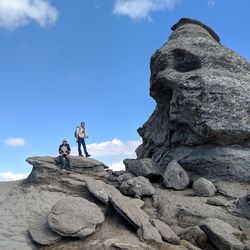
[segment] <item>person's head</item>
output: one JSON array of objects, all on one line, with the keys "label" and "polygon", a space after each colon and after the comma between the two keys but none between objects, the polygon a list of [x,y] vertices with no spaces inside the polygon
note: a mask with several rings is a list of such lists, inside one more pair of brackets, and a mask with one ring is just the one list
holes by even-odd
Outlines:
[{"label": "person's head", "polygon": [[68,143],[66,138],[65,140],[64,138],[63,143],[65,145]]},{"label": "person's head", "polygon": [[81,122],[81,127],[85,127],[85,123],[83,122]]}]

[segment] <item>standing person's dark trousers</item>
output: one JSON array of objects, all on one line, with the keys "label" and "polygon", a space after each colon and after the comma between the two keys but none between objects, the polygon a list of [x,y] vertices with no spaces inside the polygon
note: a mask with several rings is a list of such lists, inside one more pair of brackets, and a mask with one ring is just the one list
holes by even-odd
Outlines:
[{"label": "standing person's dark trousers", "polygon": [[61,171],[63,169],[64,165],[64,157],[65,159],[67,164],[67,168],[70,172],[71,171],[71,167],[70,160],[68,154],[62,154],[59,156],[59,160],[61,165]]},{"label": "standing person's dark trousers", "polygon": [[87,156],[89,156],[88,152],[87,152],[85,140],[84,138],[79,138],[77,142],[78,142],[78,150],[79,156],[83,156],[82,153],[81,148],[81,144],[83,146],[84,152],[87,158]]}]

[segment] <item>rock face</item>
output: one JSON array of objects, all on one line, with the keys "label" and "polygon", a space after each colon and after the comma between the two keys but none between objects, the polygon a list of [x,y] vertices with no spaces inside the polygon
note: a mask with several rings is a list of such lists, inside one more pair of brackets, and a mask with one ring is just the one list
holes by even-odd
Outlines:
[{"label": "rock face", "polygon": [[172,160],[168,165],[163,175],[163,181],[167,188],[173,188],[177,190],[182,190],[186,188],[189,184],[189,177],[185,170],[180,166],[176,160]]},{"label": "rock face", "polygon": [[213,183],[210,181],[204,178],[200,178],[194,182],[193,185],[193,190],[195,195],[205,197],[211,197],[215,195],[216,191],[216,189]]},{"label": "rock face", "polygon": [[63,236],[83,238],[94,233],[97,225],[103,223],[105,219],[104,216],[99,207],[83,198],[75,198],[71,197],[73,198],[68,198],[61,200],[53,206],[51,212],[48,217],[48,223],[51,229],[57,233]]},{"label": "rock face", "polygon": [[250,130],[249,102],[250,88],[250,65],[248,61],[231,50],[223,46],[219,41],[218,35],[207,26],[195,20],[189,19],[182,19],[172,27],[173,32],[168,41],[162,48],[158,49],[151,59],[151,72],[150,95],[157,101],[157,106],[151,117],[138,131],[143,140],[143,144],[137,149],[137,158],[152,158],[161,166],[167,165],[172,159],[176,159],[194,179],[205,176],[214,179],[230,179],[250,181],[250,152],[249,148]]}]

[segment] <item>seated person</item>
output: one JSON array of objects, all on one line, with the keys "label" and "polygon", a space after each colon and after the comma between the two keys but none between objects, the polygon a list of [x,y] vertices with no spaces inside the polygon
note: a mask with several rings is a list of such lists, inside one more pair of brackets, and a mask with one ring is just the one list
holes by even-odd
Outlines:
[{"label": "seated person", "polygon": [[60,155],[59,156],[59,160],[61,165],[60,169],[62,170],[64,167],[64,157],[67,163],[67,170],[71,171],[71,168],[69,156],[71,151],[70,145],[68,143],[66,139],[64,139],[62,144],[59,146],[59,150],[58,150]]}]

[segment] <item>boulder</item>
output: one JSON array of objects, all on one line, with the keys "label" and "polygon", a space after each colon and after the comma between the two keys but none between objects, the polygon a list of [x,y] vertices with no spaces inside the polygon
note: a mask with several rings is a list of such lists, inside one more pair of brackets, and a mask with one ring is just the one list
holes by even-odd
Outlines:
[{"label": "boulder", "polygon": [[207,199],[207,204],[212,206],[216,206],[225,207],[229,206],[229,202],[227,202],[223,200],[216,198],[212,197],[212,198]]},{"label": "boulder", "polygon": [[207,235],[201,230],[199,226],[192,226],[194,227],[189,227],[184,229],[180,234],[179,236],[181,240],[185,240],[202,249],[203,249],[206,247],[208,239]]},{"label": "boulder", "polygon": [[33,241],[41,245],[50,245],[54,244],[58,242],[62,239],[62,236],[59,235],[50,229],[48,225],[48,214],[46,213],[42,215],[37,217],[32,224],[29,229],[29,233]]},{"label": "boulder", "polygon": [[149,158],[145,158],[143,159],[126,159],[123,161],[125,166],[126,166],[126,169],[133,173],[137,176],[143,176],[148,178],[153,176],[157,176],[160,175],[160,168],[157,163],[153,160]]},{"label": "boulder", "polygon": [[175,245],[181,244],[180,243],[180,239],[168,225],[161,221],[157,219],[152,219],[151,221],[152,223],[158,230],[161,235],[163,240]]},{"label": "boulder", "polygon": [[92,178],[87,178],[86,180],[86,184],[89,191],[92,195],[105,204],[107,204],[109,200],[109,196],[110,196],[113,194],[118,194],[118,196],[120,192],[114,187],[103,182],[104,181],[99,180],[95,180]]},{"label": "boulder", "polygon": [[206,234],[207,235],[210,242],[219,250],[242,250],[246,247],[245,246],[239,239],[243,234],[243,233],[229,224],[219,219],[211,218],[209,218],[200,223],[200,227]]},{"label": "boulder", "polygon": [[173,159],[177,160],[193,180],[204,177],[214,180],[220,179],[250,181],[250,151],[249,147],[250,129],[249,103],[250,87],[250,64],[247,60],[231,50],[223,46],[219,41],[218,36],[212,29],[198,21],[185,18],[172,27],[173,32],[164,46],[156,51],[151,60],[150,94],[157,103],[155,110],[143,127],[138,129],[143,142],[136,151],[138,159],[149,158],[157,162],[159,166],[164,167]]},{"label": "boulder", "polygon": [[249,219],[250,219],[250,192],[248,192],[245,196],[241,197],[238,199],[238,203],[239,213],[245,217]]},{"label": "boulder", "polygon": [[244,243],[245,245],[245,249],[243,250],[250,250],[250,240],[246,240]]},{"label": "boulder", "polygon": [[129,222],[133,227],[137,229],[141,227],[144,224],[149,224],[149,216],[141,209],[127,197],[126,197],[122,195],[112,194],[109,198],[110,201],[113,206],[117,212]]},{"label": "boulder", "polygon": [[155,190],[151,184],[148,179],[142,176],[138,176],[140,177],[135,177],[123,182],[120,186],[120,188],[119,188],[122,194],[129,196],[136,197],[151,196],[154,194]]},{"label": "boulder", "polygon": [[203,197],[211,197],[215,195],[216,191],[216,189],[213,183],[210,181],[204,178],[200,178],[194,182],[192,188],[195,195]]},{"label": "boulder", "polygon": [[49,226],[52,230],[60,235],[69,237],[73,237],[84,238],[94,233],[97,225],[103,223],[105,219],[103,214],[99,207],[93,203],[89,202],[88,200],[81,198],[74,197],[62,199],[53,206],[49,215],[48,216],[48,222]]},{"label": "boulder", "polygon": [[161,236],[158,231],[150,222],[149,217],[137,204],[127,197],[126,197],[121,194],[120,195],[116,193],[110,195],[109,199],[111,203],[117,212],[131,224],[137,231],[137,233],[141,240],[149,241],[162,242]]},{"label": "boulder", "polygon": [[142,224],[140,228],[137,230],[137,234],[141,240],[142,241],[146,241],[150,242],[154,241],[160,243],[162,242],[162,239],[160,234],[158,230],[150,223],[145,223],[147,224]]},{"label": "boulder", "polygon": [[173,188],[177,190],[182,190],[186,188],[189,184],[189,177],[187,173],[185,171],[178,163],[176,160],[172,160],[168,165],[163,175],[163,181],[167,188]]},{"label": "boulder", "polygon": [[135,175],[129,172],[127,172],[123,174],[118,177],[117,180],[119,183],[120,184],[125,181],[126,181],[135,177]]}]

